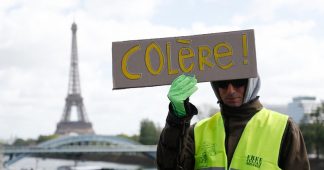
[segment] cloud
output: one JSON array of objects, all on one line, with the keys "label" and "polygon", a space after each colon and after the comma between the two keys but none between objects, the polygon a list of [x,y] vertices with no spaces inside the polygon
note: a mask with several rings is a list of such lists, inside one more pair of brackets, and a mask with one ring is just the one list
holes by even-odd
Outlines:
[{"label": "cloud", "polygon": [[322,57],[323,53],[321,49],[323,48],[323,42],[317,39],[310,34],[316,26],[315,21],[295,21],[293,20],[284,22],[282,21],[269,25],[265,25],[256,29],[256,35],[258,63],[258,68],[263,84],[261,89],[262,93],[268,102],[279,104],[283,102],[289,102],[293,96],[305,94],[318,95],[318,93],[310,93],[310,90],[304,90],[313,86],[312,90],[319,89],[323,84],[319,82],[317,84],[313,82],[317,79],[323,79],[323,75],[316,74],[319,70],[319,62],[323,61]]},{"label": "cloud", "polygon": [[145,20],[150,19],[153,15],[157,5],[162,2],[158,1],[144,0],[128,0],[118,1],[110,0],[109,2],[100,0],[95,0],[93,1],[83,1],[82,6],[82,8],[95,18],[102,19],[108,19],[113,18],[118,20],[122,19],[123,20]]}]

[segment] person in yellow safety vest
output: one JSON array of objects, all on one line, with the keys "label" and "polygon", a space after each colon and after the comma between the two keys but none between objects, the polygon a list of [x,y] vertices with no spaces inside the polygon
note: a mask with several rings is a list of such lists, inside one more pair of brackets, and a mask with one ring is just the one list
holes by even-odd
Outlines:
[{"label": "person in yellow safety vest", "polygon": [[258,92],[260,87],[260,81],[259,77],[254,78],[218,81],[210,82],[220,106],[220,111],[209,118],[201,120],[190,126],[190,121],[192,117],[198,113],[197,109],[193,104],[189,102],[189,97],[198,89],[196,85],[197,81],[194,76],[182,75],[175,79],[172,83],[168,93],[168,97],[170,101],[169,108],[169,113],[166,120],[166,124],[161,134],[157,151],[157,165],[159,170],[173,170],[180,169],[189,170],[193,169],[210,170],[277,170],[281,169],[286,170],[305,170],[310,169],[309,162],[303,138],[301,133],[298,127],[291,118],[286,115],[264,108],[259,100]]}]

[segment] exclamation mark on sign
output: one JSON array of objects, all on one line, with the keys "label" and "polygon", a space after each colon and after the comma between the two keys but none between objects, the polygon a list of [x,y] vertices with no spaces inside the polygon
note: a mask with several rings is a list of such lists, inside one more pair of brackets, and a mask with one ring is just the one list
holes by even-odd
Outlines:
[{"label": "exclamation mark on sign", "polygon": [[243,54],[244,59],[243,62],[244,65],[247,65],[248,63],[247,56],[248,58],[248,48],[247,41],[247,37],[246,33],[243,33],[242,36],[242,40]]}]

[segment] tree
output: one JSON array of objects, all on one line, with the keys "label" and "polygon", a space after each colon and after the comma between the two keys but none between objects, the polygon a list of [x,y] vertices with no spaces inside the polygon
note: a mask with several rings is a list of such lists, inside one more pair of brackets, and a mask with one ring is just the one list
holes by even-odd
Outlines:
[{"label": "tree", "polygon": [[54,139],[60,136],[53,134],[55,135],[41,135],[37,138],[39,139],[29,139],[23,140],[25,139],[19,138],[15,139],[15,140],[12,145],[15,146],[31,146],[36,145],[43,142]]},{"label": "tree", "polygon": [[313,153],[315,145],[316,133],[315,129],[315,125],[313,124],[306,124],[304,123],[300,125],[300,128],[302,132],[304,139],[308,154],[309,153]]},{"label": "tree", "polygon": [[310,114],[311,119],[312,117],[313,123],[304,123],[300,126],[305,142],[308,152],[311,153],[315,150],[317,160],[318,159],[320,158],[320,153],[324,153],[324,102],[322,102],[320,106],[315,109],[313,113]]},{"label": "tree", "polygon": [[51,135],[40,135],[36,141],[37,144],[50,140],[54,139],[59,137],[59,135],[55,134]]},{"label": "tree", "polygon": [[17,138],[17,140],[16,138],[12,145],[15,146],[31,146],[36,145],[36,141],[33,139],[29,139],[25,140],[21,138]]},{"label": "tree", "polygon": [[315,111],[315,112],[310,115],[315,118],[315,122],[314,124],[315,128],[314,128],[316,136],[315,137],[315,144],[316,158],[319,159],[320,151],[321,150],[323,150],[322,145],[324,145],[324,143],[323,138],[324,140],[323,134],[324,130],[323,121],[324,103],[322,103]]},{"label": "tree", "polygon": [[139,142],[145,145],[152,145],[157,144],[158,140],[159,140],[160,130],[162,128],[157,128],[155,124],[151,121],[147,119],[144,119],[141,121],[140,128]]},{"label": "tree", "polygon": [[117,137],[120,137],[129,139],[134,141],[139,142],[139,138],[138,134],[133,135],[131,136],[124,134],[118,134]]}]

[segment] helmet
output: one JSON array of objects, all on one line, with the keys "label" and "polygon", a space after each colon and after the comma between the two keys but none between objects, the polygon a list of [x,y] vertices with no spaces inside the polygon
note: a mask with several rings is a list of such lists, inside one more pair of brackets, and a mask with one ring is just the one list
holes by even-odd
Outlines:
[{"label": "helmet", "polygon": [[[260,80],[259,75],[258,77],[252,78],[248,78],[247,85],[245,91],[243,102],[243,104],[247,103],[256,98],[259,90],[260,88]],[[219,102],[221,102],[221,98],[219,94],[217,83],[219,81],[212,81],[211,84],[213,90]]]}]

